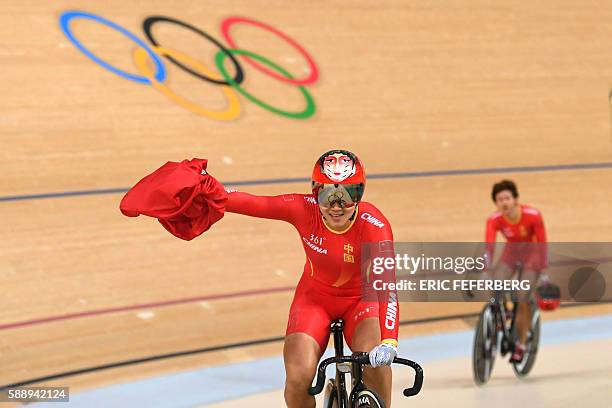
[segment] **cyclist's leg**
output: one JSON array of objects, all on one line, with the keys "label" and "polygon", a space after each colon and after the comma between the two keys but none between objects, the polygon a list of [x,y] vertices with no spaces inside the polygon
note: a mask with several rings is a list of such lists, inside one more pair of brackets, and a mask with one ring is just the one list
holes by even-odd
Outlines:
[{"label": "cyclist's leg", "polygon": [[320,347],[315,339],[306,333],[297,332],[291,334],[286,337],[283,351],[286,377],[284,396],[288,408],[315,408],[315,397],[308,395],[308,388],[311,387],[321,353]]},{"label": "cyclist's leg", "polygon": [[[360,302],[357,306],[351,310],[346,320],[345,331],[345,336],[348,344],[352,351],[357,352],[368,352],[380,343],[381,336],[380,331],[378,313],[378,304],[374,302]],[[392,380],[391,367],[386,366],[376,368],[364,367],[364,383],[370,388],[383,398],[386,407],[390,407]]]},{"label": "cyclist's leg", "polygon": [[283,353],[286,374],[285,395],[286,404],[290,408],[315,407],[315,399],[307,393],[312,384],[320,357],[328,342],[331,319],[323,306],[325,302],[305,284],[301,281],[296,290],[295,296],[290,310]]},{"label": "cyclist's leg", "polygon": [[511,279],[515,272],[514,270],[514,266],[511,261],[508,261],[502,258],[495,266],[487,277],[490,279],[501,280]]},{"label": "cyclist's leg", "polygon": [[[526,291],[520,294],[516,319],[517,335],[521,344],[526,345],[527,337],[531,322],[532,310],[532,305],[529,298],[530,294],[530,291]],[[532,269],[525,269],[522,274],[521,280],[528,280],[532,291],[535,286],[537,281],[537,272]]]}]

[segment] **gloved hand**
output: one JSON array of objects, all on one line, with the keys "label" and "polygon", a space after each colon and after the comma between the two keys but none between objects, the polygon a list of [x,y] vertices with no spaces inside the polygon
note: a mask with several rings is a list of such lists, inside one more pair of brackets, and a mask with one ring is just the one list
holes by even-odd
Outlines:
[{"label": "gloved hand", "polygon": [[369,353],[370,365],[375,368],[376,367],[392,365],[391,364],[397,355],[397,341],[392,339],[384,339],[381,344],[373,348]]}]

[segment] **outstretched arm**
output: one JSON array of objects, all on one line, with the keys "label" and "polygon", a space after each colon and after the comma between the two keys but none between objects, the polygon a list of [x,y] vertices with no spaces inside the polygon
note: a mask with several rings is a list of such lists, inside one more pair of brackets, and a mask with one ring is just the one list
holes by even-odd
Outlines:
[{"label": "outstretched arm", "polygon": [[259,196],[241,192],[229,191],[226,207],[226,211],[255,217],[262,218],[281,220],[294,224],[300,213],[304,208],[304,201],[302,196],[298,195],[290,194],[275,196]]}]

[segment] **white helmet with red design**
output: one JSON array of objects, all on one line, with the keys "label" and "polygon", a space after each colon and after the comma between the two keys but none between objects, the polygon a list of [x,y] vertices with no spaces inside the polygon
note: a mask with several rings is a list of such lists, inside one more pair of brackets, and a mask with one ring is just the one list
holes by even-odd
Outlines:
[{"label": "white helmet with red design", "polygon": [[355,205],[361,201],[365,188],[366,179],[364,166],[357,156],[352,152],[345,150],[330,150],[322,155],[315,164],[312,175],[312,193],[318,204],[328,207],[332,206],[336,203],[343,207],[350,207]]}]

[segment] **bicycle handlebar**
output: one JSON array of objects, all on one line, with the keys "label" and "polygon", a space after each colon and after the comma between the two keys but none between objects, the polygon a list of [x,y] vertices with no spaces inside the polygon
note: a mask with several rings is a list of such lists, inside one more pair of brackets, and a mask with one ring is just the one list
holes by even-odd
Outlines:
[{"label": "bicycle handlebar", "polygon": [[423,370],[421,366],[417,363],[411,360],[396,357],[393,362],[394,363],[408,366],[412,368],[415,372],[415,380],[413,386],[409,388],[404,389],[403,394],[407,397],[413,396],[417,395],[420,391],[422,387],[423,381]]},{"label": "bicycle handlebar", "polygon": [[343,356],[331,357],[323,360],[319,365],[317,373],[317,378],[316,385],[312,387],[308,391],[310,395],[316,395],[323,391],[324,384],[326,377],[325,371],[328,365],[336,363],[351,363],[356,362],[362,364],[369,364],[369,359],[367,354],[357,356]]},{"label": "bicycle handlebar", "polygon": [[[352,356],[347,356],[331,357],[323,360],[319,365],[317,375],[317,380],[315,386],[310,388],[308,392],[311,395],[319,394],[323,389],[326,377],[325,372],[328,365],[336,363],[356,363],[362,365],[370,365],[368,352]],[[412,387],[404,389],[403,394],[407,397],[417,395],[421,390],[423,382],[423,369],[419,364],[411,360],[395,357],[393,363],[404,365],[411,367],[415,372],[415,381]]]}]

